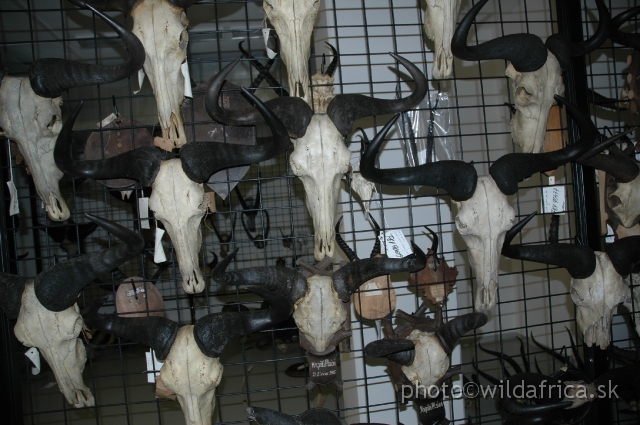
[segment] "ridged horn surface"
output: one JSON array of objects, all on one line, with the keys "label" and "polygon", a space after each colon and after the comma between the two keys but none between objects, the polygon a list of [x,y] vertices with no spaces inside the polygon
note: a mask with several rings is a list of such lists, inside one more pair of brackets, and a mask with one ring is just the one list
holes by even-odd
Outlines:
[{"label": "ridged horn surface", "polygon": [[385,338],[367,344],[364,351],[367,356],[379,358],[384,357],[388,359],[404,366],[409,366],[413,363],[415,356],[415,345],[411,340],[403,339],[390,339]]},{"label": "ridged horn surface", "polygon": [[632,266],[640,260],[640,236],[630,236],[618,240],[605,246],[605,251],[617,272],[622,276],[628,276],[631,272]]},{"label": "ridged horn surface", "polygon": [[440,342],[444,351],[450,354],[453,350],[456,343],[464,334],[472,330],[480,327],[487,323],[488,319],[487,314],[474,312],[475,313],[469,313],[455,318],[446,323],[436,331],[436,335]]}]

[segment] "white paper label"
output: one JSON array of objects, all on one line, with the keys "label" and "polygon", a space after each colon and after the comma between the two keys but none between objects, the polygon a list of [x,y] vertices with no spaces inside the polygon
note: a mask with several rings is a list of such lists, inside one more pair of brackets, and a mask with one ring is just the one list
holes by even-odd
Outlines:
[{"label": "white paper label", "polygon": [[139,207],[140,225],[142,229],[150,229],[150,226],[148,218],[149,217],[148,213],[149,203],[148,205],[149,199],[144,197],[138,200],[139,202]]},{"label": "white paper label", "polygon": [[107,126],[111,123],[116,119],[117,119],[117,115],[114,113],[112,113],[104,119],[99,123],[96,124],[98,128],[102,128]]},{"label": "white paper label", "polygon": [[543,188],[543,197],[542,201],[541,210],[545,213],[550,213],[563,215],[564,211],[566,211],[566,206],[565,187],[560,185],[561,186],[551,186]]},{"label": "white paper label", "polygon": [[14,184],[13,180],[11,180],[7,182],[7,183],[10,195],[9,213],[11,217],[12,216],[15,215],[19,213],[19,206],[18,199],[17,190]]},{"label": "white paper label", "polygon": [[382,290],[378,288],[375,282],[368,282],[365,286],[365,290],[364,295],[367,296],[379,296],[383,295]]},{"label": "white paper label", "polygon": [[607,235],[605,239],[605,243],[614,243],[615,241],[615,234],[612,228],[608,223],[607,226]]},{"label": "white paper label", "polygon": [[145,73],[143,68],[141,68],[138,72],[138,78],[139,88],[138,90],[133,92],[134,95],[139,93],[141,91],[145,77]]},{"label": "white paper label", "polygon": [[269,59],[274,59],[277,55],[277,53],[268,47],[268,42],[269,36],[271,29],[269,28],[263,28],[262,30],[265,48]]},{"label": "white paper label", "polygon": [[411,246],[410,245],[404,236],[401,230],[390,230],[379,236],[380,241],[384,243],[386,249],[386,253],[389,258],[403,258],[412,254]]},{"label": "white paper label", "polygon": [[189,71],[188,63],[186,60],[181,66],[181,70],[184,77],[184,96],[189,98],[193,98],[191,83],[191,81]]},{"label": "white paper label", "polygon": [[38,349],[36,347],[32,347],[24,354],[28,357],[35,367],[32,368],[32,373],[33,375],[37,375],[39,374],[41,369],[40,356]]},{"label": "white paper label", "polygon": [[555,185],[555,176],[549,176],[549,185],[551,186]]},{"label": "white paper label", "polygon": [[160,376],[160,370],[164,363],[159,361],[156,357],[155,350],[150,351],[145,353],[146,357],[147,369],[147,376],[147,381],[150,383],[155,383],[155,376]]},{"label": "white paper label", "polygon": [[155,239],[154,256],[154,263],[162,263],[167,261],[164,250],[162,244],[162,238],[165,232],[163,229],[156,227]]}]

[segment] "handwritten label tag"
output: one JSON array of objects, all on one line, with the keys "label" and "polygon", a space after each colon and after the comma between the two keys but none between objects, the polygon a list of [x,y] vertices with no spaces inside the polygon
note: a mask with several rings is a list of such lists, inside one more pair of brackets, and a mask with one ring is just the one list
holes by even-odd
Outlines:
[{"label": "handwritten label tag", "polygon": [[109,115],[104,119],[100,122],[95,125],[99,128],[103,128],[106,127],[119,117],[114,113],[112,113]]},{"label": "handwritten label tag", "polygon": [[165,253],[162,244],[162,238],[165,232],[163,229],[156,227],[155,239],[154,256],[154,263],[162,263],[167,261]]},{"label": "handwritten label tag", "polygon": [[193,98],[191,83],[191,81],[189,71],[188,63],[186,60],[185,62],[181,64],[181,70],[184,77],[184,96],[189,98]]},{"label": "handwritten label tag", "polygon": [[401,230],[388,230],[379,236],[380,241],[385,245],[385,252],[389,258],[403,258],[412,254],[411,246],[410,245],[404,236]]},{"label": "handwritten label tag", "polygon": [[545,213],[550,213],[563,215],[564,211],[566,211],[566,205],[565,186],[550,186],[543,188],[543,197],[542,201],[541,210]]},{"label": "handwritten label tag", "polygon": [[150,229],[150,226],[148,218],[149,216],[148,209],[149,211],[149,199],[144,197],[138,200],[139,205],[139,209],[140,225],[142,229]]},{"label": "handwritten label tag", "polygon": [[40,355],[38,349],[35,347],[31,347],[25,354],[30,360],[33,364],[35,367],[32,368],[32,374],[37,376],[40,372],[41,368]]},{"label": "handwritten label tag", "polygon": [[143,84],[145,77],[145,73],[143,68],[141,68],[138,72],[138,78],[139,88],[138,90],[133,92],[134,95],[138,94],[142,89]]},{"label": "handwritten label tag", "polygon": [[156,357],[155,351],[151,350],[150,352],[146,352],[145,355],[146,355],[147,371],[147,378],[148,383],[155,383],[155,376],[160,376],[160,370],[164,363],[159,361]]},{"label": "handwritten label tag", "polygon": [[268,47],[268,42],[269,36],[271,29],[269,28],[263,28],[262,30],[265,47],[269,59],[274,59],[277,55],[277,53]]}]

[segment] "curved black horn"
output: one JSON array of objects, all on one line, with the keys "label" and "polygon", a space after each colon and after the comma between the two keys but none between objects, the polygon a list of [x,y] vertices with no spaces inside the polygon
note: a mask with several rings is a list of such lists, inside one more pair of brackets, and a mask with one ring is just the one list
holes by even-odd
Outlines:
[{"label": "curved black horn", "polygon": [[385,169],[380,169],[375,166],[375,161],[385,137],[400,115],[396,114],[375,137],[363,153],[361,157],[360,166],[361,175],[368,180],[375,183],[400,186],[419,185],[432,186],[445,189],[454,201],[463,201],[472,197],[477,185],[477,173],[474,166],[463,161],[449,160],[435,162],[412,167]]},{"label": "curved black horn", "polygon": [[155,352],[158,360],[165,360],[169,353],[172,345],[175,340],[179,327],[177,323],[163,317],[154,316],[130,318],[101,314],[97,312],[104,301],[104,299],[95,302],[83,311],[82,314],[84,321],[89,328],[98,330],[141,343],[152,348]]},{"label": "curved black horn", "polygon": [[439,239],[436,233],[426,226],[424,226],[427,231],[429,231],[433,239],[431,248],[432,254],[436,259],[437,257],[437,251],[439,243]]},{"label": "curved black horn", "polygon": [[369,212],[369,216],[375,229],[375,242],[370,255],[370,259],[381,253],[381,244],[379,238],[380,233],[381,229],[379,225],[372,215]]},{"label": "curved black horn", "polygon": [[252,421],[256,422],[260,425],[300,425],[300,423],[292,416],[266,408],[254,407],[247,407],[248,418]]},{"label": "curved black horn", "polygon": [[560,96],[555,95],[554,99],[559,103],[564,104],[580,128],[581,137],[579,141],[557,151],[545,153],[513,153],[502,156],[491,165],[489,172],[499,189],[506,195],[514,195],[518,190],[518,183],[533,174],[555,169],[569,162],[577,159],[589,151],[599,136],[597,129],[587,114]]},{"label": "curved black horn", "polygon": [[488,0],[483,0],[473,6],[460,22],[454,33],[451,43],[451,48],[453,55],[460,59],[471,61],[477,61],[491,59],[502,59],[510,61],[518,72],[530,72],[538,70],[545,64],[548,55],[547,49],[541,39],[536,35],[525,33],[507,35],[473,46],[467,46],[467,40],[470,28],[477,15]]},{"label": "curved black horn", "polygon": [[0,307],[9,318],[13,320],[17,319],[21,308],[21,301],[26,282],[26,279],[20,276],[6,273],[0,273]]},{"label": "curved black horn", "polygon": [[351,128],[354,122],[359,119],[368,116],[381,115],[404,112],[417,106],[424,98],[427,92],[428,86],[428,81],[424,74],[410,61],[396,54],[390,53],[390,55],[403,65],[407,69],[414,80],[415,84],[415,88],[412,94],[405,98],[393,100],[381,99],[374,98],[358,94],[344,94],[335,96],[330,102],[327,108],[327,114],[340,132],[345,137],[351,132]]},{"label": "curved black horn", "polygon": [[510,245],[512,240],[537,213],[536,211],[526,218],[512,227],[506,234],[502,250],[502,255],[509,258],[556,265],[565,268],[574,279],[583,279],[587,278],[593,274],[596,268],[596,259],[594,251],[590,248],[586,246],[571,244],[554,243],[547,245],[530,246],[520,245]]},{"label": "curved black horn", "polygon": [[616,242],[605,245],[605,250],[615,269],[622,276],[626,276],[630,274],[632,269],[633,264],[640,261],[640,236],[631,236],[616,240]]},{"label": "curved black horn", "polygon": [[36,296],[42,305],[49,310],[56,312],[62,311],[74,305],[79,292],[101,274],[109,272],[140,254],[144,249],[145,245],[144,238],[132,231],[114,222],[86,213],[87,218],[115,236],[123,242],[105,249],[68,260],[58,264],[39,274],[34,281],[34,287]]},{"label": "curved black horn", "polygon": [[611,30],[609,34],[609,38],[616,43],[640,51],[640,34],[626,33],[619,31],[620,26],[627,22],[634,17],[640,14],[640,6],[638,6],[621,13],[612,19],[611,26]]},{"label": "curved black horn", "polygon": [[[106,66],[81,63],[59,58],[47,58],[38,60],[32,63],[28,70],[28,74],[32,89],[37,95],[48,98],[58,97],[66,90],[70,88],[110,83],[124,79],[142,68],[145,61],[145,50],[139,39],[131,32],[89,4],[83,4],[86,8],[90,9],[113,28],[123,40],[128,50],[127,60],[123,64]],[[82,2],[71,1],[77,4]]]},{"label": "curved black horn", "polygon": [[[494,356],[500,360],[503,360],[512,366],[516,374],[518,373],[522,373],[523,371],[516,361],[510,356],[504,353],[499,352],[491,350],[485,348],[480,344],[477,346],[483,351],[489,354]],[[506,373],[506,367],[505,370]]]},{"label": "curved black horn", "polygon": [[334,46],[327,42],[326,43],[331,50],[333,56],[332,61],[327,69],[326,68],[325,74],[331,77],[332,77],[339,63],[339,54],[335,48]]},{"label": "curved black horn", "polygon": [[82,100],[68,118],[58,136],[54,150],[54,157],[57,167],[66,174],[81,178],[92,178],[98,180],[116,178],[126,178],[138,181],[144,186],[151,186],[161,166],[161,154],[160,150],[152,146],[137,148],[108,159],[88,161],[77,161],[72,157],[73,127],[83,105]]},{"label": "curved black horn", "polygon": [[392,259],[383,257],[365,259],[352,262],[342,267],[333,274],[333,279],[334,287],[337,292],[340,299],[344,302],[348,302],[352,294],[365,282],[376,277],[399,272],[411,272],[423,269],[426,265],[426,256],[422,250],[416,245],[412,243],[414,254],[403,258],[396,258]]},{"label": "curved black horn", "polygon": [[[504,410],[515,415],[526,416],[533,416],[551,412],[560,409],[564,409],[572,405],[572,401],[563,402],[559,401],[551,402],[543,404],[524,404],[518,401],[515,397],[510,397],[508,393],[506,397],[503,395],[500,399],[500,403]],[[529,385],[533,385],[537,388],[544,388],[545,381],[552,385],[551,378],[537,373],[527,372],[515,375],[505,380],[509,382],[508,388],[514,389],[518,385],[525,385],[524,388],[530,388]],[[506,381],[503,385],[507,386]]]},{"label": "curved black horn", "polygon": [[209,357],[219,357],[228,343],[233,340],[274,326],[290,317],[294,310],[293,303],[285,296],[274,291],[264,290],[255,287],[246,289],[260,296],[270,304],[270,308],[246,312],[230,312],[212,313],[196,321],[193,331],[195,340],[202,353]]},{"label": "curved black horn", "polygon": [[436,331],[436,335],[440,342],[444,351],[450,354],[453,350],[456,343],[463,335],[471,330],[476,329],[487,323],[488,319],[487,314],[475,312],[473,313],[469,313],[455,318],[446,323]]},{"label": "curved black horn", "polygon": [[[238,58],[224,68],[210,80],[205,97],[205,105],[207,112],[211,118],[221,123],[228,125],[254,125],[263,122],[263,116],[254,108],[248,108],[241,110],[234,110],[226,109],[219,104],[219,98],[225,80],[228,75],[238,63],[240,59]],[[294,97],[280,97],[264,103],[284,124],[292,138],[300,138],[304,135],[313,115],[313,110],[303,99]]]},{"label": "curved black horn", "polygon": [[577,162],[605,172],[615,178],[616,182],[621,183],[628,183],[635,179],[640,173],[640,168],[636,162],[632,158],[625,155],[616,155],[612,154],[606,155],[597,153],[607,148],[613,143],[619,139],[636,130],[635,127],[616,135],[604,141],[597,144],[588,152],[580,158]]},{"label": "curved black horn", "polygon": [[282,122],[271,110],[254,95],[242,87],[243,94],[252,102],[263,117],[272,132],[272,142],[255,146],[248,146],[225,143],[211,142],[191,142],[182,147],[180,151],[180,156],[183,170],[190,179],[198,183],[204,183],[216,172],[229,168],[261,162],[276,157],[287,149],[290,143],[290,139],[287,129]]},{"label": "curved black horn", "polygon": [[554,34],[548,38],[545,44],[547,48],[558,60],[562,68],[566,70],[569,66],[571,57],[587,55],[599,47],[609,37],[612,26],[612,22],[610,14],[603,0],[596,0],[596,4],[598,9],[599,21],[598,28],[591,38],[582,42],[572,42],[567,34]]},{"label": "curved black horn", "polygon": [[390,339],[386,338],[380,340],[374,341],[366,345],[364,351],[367,356],[379,358],[384,357],[388,359],[404,366],[408,366],[412,364],[415,358],[415,345],[411,340],[403,339]]},{"label": "curved black horn", "polygon": [[339,228],[341,223],[343,219],[342,215],[336,224],[335,229],[335,238],[338,245],[345,254],[350,261],[355,261],[359,259],[355,253],[346,243],[341,237],[339,233]]}]

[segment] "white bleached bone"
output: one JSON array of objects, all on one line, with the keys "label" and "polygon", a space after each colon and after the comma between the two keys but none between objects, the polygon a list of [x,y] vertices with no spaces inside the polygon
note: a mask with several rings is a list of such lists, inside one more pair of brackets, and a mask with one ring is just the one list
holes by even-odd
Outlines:
[{"label": "white bleached bone", "polygon": [[452,72],[453,54],[451,51],[451,41],[455,27],[460,6],[460,0],[425,0],[426,7],[424,18],[424,30],[427,37],[435,43],[435,48],[432,75],[433,79],[440,79],[450,77]]}]

